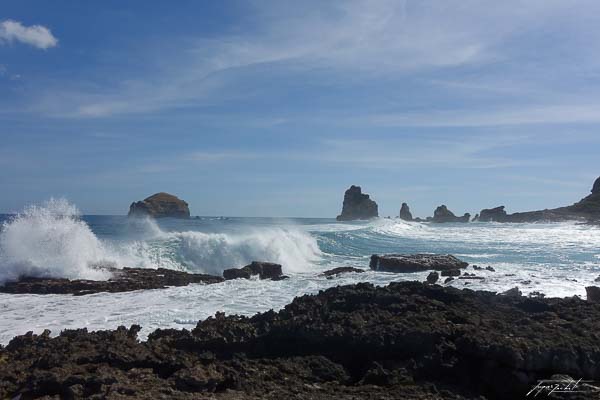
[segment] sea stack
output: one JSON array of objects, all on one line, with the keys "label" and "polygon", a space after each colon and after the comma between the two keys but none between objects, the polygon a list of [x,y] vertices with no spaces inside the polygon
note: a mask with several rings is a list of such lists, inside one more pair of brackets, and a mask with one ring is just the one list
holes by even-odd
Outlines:
[{"label": "sea stack", "polygon": [[171,194],[160,192],[149,197],[142,201],[134,202],[130,205],[128,216],[150,216],[156,218],[162,218],[166,217],[177,218],[190,218],[190,213],[188,203]]},{"label": "sea stack", "polygon": [[402,203],[399,216],[400,218],[401,219],[407,221],[412,221],[413,219],[413,217],[410,211],[410,209],[407,203]]},{"label": "sea stack", "polygon": [[337,221],[363,220],[378,217],[378,206],[376,202],[370,199],[369,194],[363,194],[360,186],[353,185],[345,192],[342,211],[337,217]]},{"label": "sea stack", "polygon": [[430,222],[439,223],[452,223],[450,222],[466,223],[470,221],[470,213],[465,213],[463,217],[458,217],[452,212],[444,205],[440,205],[434,212],[434,215]]}]

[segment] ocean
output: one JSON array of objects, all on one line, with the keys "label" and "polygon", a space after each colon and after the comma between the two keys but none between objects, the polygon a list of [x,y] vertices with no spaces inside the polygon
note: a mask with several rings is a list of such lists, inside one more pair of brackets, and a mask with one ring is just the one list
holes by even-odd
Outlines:
[{"label": "ocean", "polygon": [[[378,285],[405,280],[424,280],[429,272],[402,274],[368,271],[369,258],[373,254],[396,253],[448,253],[482,267],[492,266],[496,272],[468,270],[487,279],[480,281],[454,281],[448,284],[463,289],[501,291],[517,286],[526,294],[537,291],[550,297],[585,296],[585,287],[600,275],[600,228],[576,223],[501,224],[497,223],[437,224],[406,222],[396,219],[379,219],[357,222],[338,222],[334,219],[312,218],[267,218],[199,217],[187,220],[130,218],[123,216],[80,216],[75,206],[64,200],[52,200],[41,206],[28,208],[16,216],[0,215],[0,283],[24,275],[96,279],[106,279],[92,266],[103,265],[155,268],[159,267],[220,275],[223,269],[243,266],[254,260],[280,263],[290,279],[282,281],[236,280],[210,285],[200,285],[123,293],[102,293],[78,297],[67,295],[16,295],[0,294],[0,343],[5,344],[16,335],[50,329],[55,336],[64,328],[112,329],[120,325],[142,325],[141,339],[157,328],[193,328],[198,321],[221,311],[230,314],[250,315],[271,309],[278,310],[290,302],[294,297],[317,292],[329,287],[366,281]],[[350,273],[331,279],[320,276],[322,271],[341,266],[366,268],[366,273]]]}]

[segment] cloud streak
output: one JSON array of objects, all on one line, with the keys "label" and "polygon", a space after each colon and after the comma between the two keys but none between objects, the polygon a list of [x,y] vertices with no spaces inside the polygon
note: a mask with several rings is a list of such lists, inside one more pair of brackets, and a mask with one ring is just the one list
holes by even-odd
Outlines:
[{"label": "cloud streak", "polygon": [[58,40],[47,27],[40,25],[25,26],[20,22],[12,20],[6,20],[1,22],[0,23],[0,44],[18,42],[32,46],[43,50],[57,46]]}]

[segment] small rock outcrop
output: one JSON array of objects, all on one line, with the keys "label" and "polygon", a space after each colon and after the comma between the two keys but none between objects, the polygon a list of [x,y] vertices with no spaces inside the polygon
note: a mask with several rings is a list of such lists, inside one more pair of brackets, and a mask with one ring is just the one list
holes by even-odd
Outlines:
[{"label": "small rock outcrop", "polygon": [[407,203],[402,203],[399,215],[400,219],[407,221],[413,221],[413,217],[409,207]]},{"label": "small rock outcrop", "polygon": [[148,216],[156,218],[170,217],[173,218],[190,218],[190,213],[188,203],[171,194],[161,192],[153,195],[147,198],[142,201],[134,202],[130,205],[128,216]]},{"label": "small rock outcrop", "polygon": [[463,214],[465,215],[461,217],[458,217],[452,212],[444,205],[440,205],[434,212],[434,215],[430,222],[439,223],[450,223],[455,222],[462,223],[466,223],[470,221],[470,213]]},{"label": "small rock outcrop", "polygon": [[338,275],[345,273],[362,273],[366,271],[363,269],[352,267],[338,267],[336,268],[325,271],[321,274],[321,276],[330,277]]},{"label": "small rock outcrop", "polygon": [[372,200],[368,194],[363,194],[360,186],[356,186],[352,185],[345,193],[343,202],[343,206],[341,214],[335,218],[339,221],[364,220],[378,217],[378,206],[376,202]]},{"label": "small rock outcrop", "polygon": [[223,277],[227,280],[243,278],[244,279],[248,279],[257,274],[261,280],[264,279],[278,280],[282,278],[282,265],[274,263],[253,261],[251,264],[241,268],[237,268],[227,269],[223,271]]},{"label": "small rock outcrop", "polygon": [[443,271],[450,270],[459,270],[468,266],[467,263],[451,255],[421,254],[390,254],[388,255],[371,255],[370,266],[371,270],[380,271],[402,273],[407,273],[431,270]]},{"label": "small rock outcrop", "polygon": [[596,303],[600,303],[600,287],[594,286],[590,286],[586,287],[587,300],[590,302]]},{"label": "small rock outcrop", "polygon": [[478,221],[483,222],[505,222],[507,217],[507,213],[505,210],[505,206],[500,206],[495,208],[489,209],[482,209],[479,215]]},{"label": "small rock outcrop", "polygon": [[433,271],[428,275],[426,279],[428,284],[434,284],[439,280],[439,276],[438,272]]}]

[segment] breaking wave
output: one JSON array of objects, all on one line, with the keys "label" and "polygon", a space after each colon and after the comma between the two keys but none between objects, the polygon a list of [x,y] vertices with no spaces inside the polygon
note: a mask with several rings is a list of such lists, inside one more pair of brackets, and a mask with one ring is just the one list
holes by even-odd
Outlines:
[{"label": "breaking wave", "polygon": [[301,272],[309,269],[312,264],[318,261],[321,255],[316,239],[308,233],[294,227],[275,227],[247,228],[242,232],[222,233],[207,233],[195,231],[173,232],[163,231],[155,221],[150,219],[135,219],[130,222],[131,233],[117,241],[105,241],[97,237],[86,222],[82,220],[76,207],[63,199],[52,199],[39,206],[31,206],[3,224],[0,234],[0,283],[26,276],[78,279],[108,279],[108,273],[96,267],[106,265],[120,267],[166,268],[214,274],[220,274],[224,269],[243,266],[254,260],[282,263],[285,272]]}]

